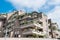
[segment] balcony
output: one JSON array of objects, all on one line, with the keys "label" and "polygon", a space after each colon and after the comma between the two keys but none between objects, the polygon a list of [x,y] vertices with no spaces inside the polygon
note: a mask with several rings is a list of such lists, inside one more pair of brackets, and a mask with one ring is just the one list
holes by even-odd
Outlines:
[{"label": "balcony", "polygon": [[38,23],[35,23],[33,24],[39,28],[43,28],[43,26],[42,25]]},{"label": "balcony", "polygon": [[17,17],[17,14],[13,14],[12,17],[11,15],[9,19],[13,19]]},{"label": "balcony", "polygon": [[19,20],[28,20],[26,21],[33,20],[42,21],[42,18],[34,16],[35,17],[27,16],[23,18],[19,17]]},{"label": "balcony", "polygon": [[23,28],[31,27],[34,27],[43,28],[40,24],[32,23],[28,23],[30,24],[25,24],[20,26],[21,30]]},{"label": "balcony", "polygon": [[11,20],[8,20],[8,22],[11,22],[17,20],[15,18]]},{"label": "balcony", "polygon": [[22,29],[28,27],[34,27],[34,25],[32,24],[23,24],[25,25],[20,25],[20,27],[14,27],[17,28],[21,28]]},{"label": "balcony", "polygon": [[34,29],[30,29],[21,33],[24,35],[29,34],[35,34],[43,36],[46,35],[42,32],[38,32],[40,31]]},{"label": "balcony", "polygon": [[15,25],[13,23],[6,26],[9,27],[7,28],[12,27]]},{"label": "balcony", "polygon": [[10,29],[6,29],[2,32],[6,33],[7,32],[11,32],[12,31],[11,27]]}]

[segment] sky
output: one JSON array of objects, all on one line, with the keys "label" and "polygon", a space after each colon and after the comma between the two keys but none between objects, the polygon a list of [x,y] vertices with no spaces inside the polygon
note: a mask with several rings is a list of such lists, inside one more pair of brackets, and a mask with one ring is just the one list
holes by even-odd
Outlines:
[{"label": "sky", "polygon": [[60,19],[59,21],[60,17],[60,0],[0,0],[0,13],[6,13],[13,12],[15,10],[21,10],[27,12],[37,11],[38,12],[43,12],[49,17],[47,18],[51,18],[53,22],[56,22],[59,26],[60,29]]}]

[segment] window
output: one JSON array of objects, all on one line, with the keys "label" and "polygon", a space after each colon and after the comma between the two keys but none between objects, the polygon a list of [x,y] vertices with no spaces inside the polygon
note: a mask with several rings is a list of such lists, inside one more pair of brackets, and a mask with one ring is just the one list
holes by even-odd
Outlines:
[{"label": "window", "polygon": [[34,19],[32,18],[26,18],[27,21],[32,20]]},{"label": "window", "polygon": [[18,37],[17,33],[15,36],[14,34],[14,37]]},{"label": "window", "polygon": [[6,33],[9,34],[9,32]]},{"label": "window", "polygon": [[39,36],[39,38],[43,38],[43,36]]},{"label": "window", "polygon": [[40,24],[41,24],[42,27],[43,23],[42,22],[38,22]]},{"label": "window", "polygon": [[59,35],[57,34],[56,34],[57,36]]},{"label": "window", "polygon": [[53,33],[49,32],[49,36],[50,35]]},{"label": "window", "polygon": [[51,29],[51,26],[49,26],[49,29]]},{"label": "window", "polygon": [[42,32],[43,32],[43,29],[37,29]]},{"label": "window", "polygon": [[16,31],[14,37],[18,37],[19,35],[19,31]]}]

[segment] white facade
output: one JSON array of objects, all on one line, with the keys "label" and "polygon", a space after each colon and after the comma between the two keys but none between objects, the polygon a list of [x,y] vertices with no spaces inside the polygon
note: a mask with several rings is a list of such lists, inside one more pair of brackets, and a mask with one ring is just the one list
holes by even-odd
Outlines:
[{"label": "white facade", "polygon": [[[16,11],[6,15],[4,16],[7,18],[7,22],[8,22],[6,27],[8,31],[7,35],[8,34],[7,36],[10,37],[19,37],[17,38],[26,37],[30,37],[28,38],[32,37],[35,38],[33,37],[38,38],[51,38],[51,35],[48,33],[51,32],[51,29],[49,29],[49,26],[51,26],[51,23],[53,27],[54,26],[56,29],[58,27],[57,24],[52,23],[53,22],[50,23],[48,20],[47,15],[43,14],[45,13],[39,12],[41,13],[35,12],[34,12],[27,14],[29,13],[24,13],[24,12],[20,10],[21,11]],[[57,33],[57,30],[53,30],[53,34],[56,39],[58,37],[54,35],[56,34],[54,33]],[[3,24],[0,20],[0,26],[1,28],[1,24],[2,26]]]}]

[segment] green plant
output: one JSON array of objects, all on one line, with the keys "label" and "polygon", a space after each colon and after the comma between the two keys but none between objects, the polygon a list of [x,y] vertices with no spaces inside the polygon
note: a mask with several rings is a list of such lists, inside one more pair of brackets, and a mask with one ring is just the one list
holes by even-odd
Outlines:
[{"label": "green plant", "polygon": [[38,38],[38,35],[37,34],[33,34],[34,39],[35,38]]}]

